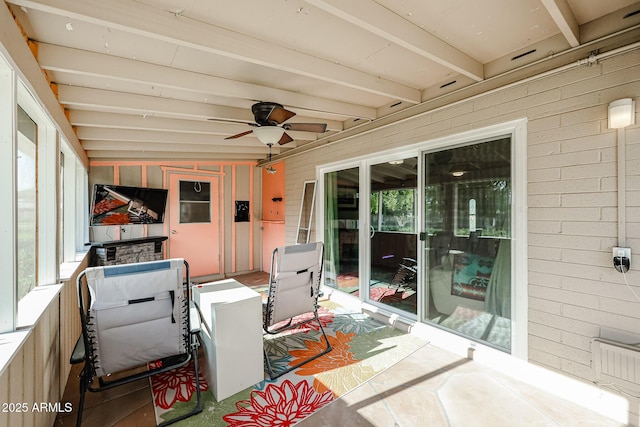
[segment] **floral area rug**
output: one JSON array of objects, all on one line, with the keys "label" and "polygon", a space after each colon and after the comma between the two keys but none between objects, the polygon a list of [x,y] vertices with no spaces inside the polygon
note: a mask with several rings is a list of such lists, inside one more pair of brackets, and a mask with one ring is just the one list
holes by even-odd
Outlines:
[{"label": "floral area rug", "polygon": [[[223,426],[246,427],[269,426],[291,426],[388,368],[426,344],[424,340],[390,327],[362,313],[355,313],[331,301],[322,301],[319,311],[319,316],[332,347],[332,351],[274,380],[265,375],[265,380],[222,401],[216,402],[203,376],[201,382],[203,409],[201,413],[175,424],[179,426]],[[157,420],[161,422],[190,411],[195,402],[195,375],[192,367],[188,367],[151,378],[151,383]],[[315,321],[294,330],[278,335],[265,337],[265,346],[272,366],[277,370],[292,365],[325,348],[325,341]],[[201,367],[207,365],[201,353]]]}]

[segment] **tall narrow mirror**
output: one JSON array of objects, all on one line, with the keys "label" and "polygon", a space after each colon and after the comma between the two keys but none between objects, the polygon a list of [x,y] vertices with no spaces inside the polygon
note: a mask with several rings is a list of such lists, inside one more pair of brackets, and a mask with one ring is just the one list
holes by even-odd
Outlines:
[{"label": "tall narrow mirror", "polygon": [[303,189],[298,227],[297,232],[297,237],[296,242],[299,244],[309,243],[310,235],[314,207],[316,183],[315,179],[310,181],[305,181],[303,185]]}]

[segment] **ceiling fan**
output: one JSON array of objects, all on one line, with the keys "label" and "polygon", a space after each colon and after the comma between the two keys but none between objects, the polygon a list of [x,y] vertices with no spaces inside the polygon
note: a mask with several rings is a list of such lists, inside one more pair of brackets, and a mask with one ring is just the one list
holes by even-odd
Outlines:
[{"label": "ceiling fan", "polygon": [[271,147],[276,143],[282,145],[294,140],[285,132],[288,130],[321,133],[326,131],[327,125],[323,123],[283,123],[297,114],[287,110],[280,104],[272,102],[258,102],[251,107],[256,122],[248,124],[257,128],[234,135],[230,136],[224,139],[235,139],[253,133],[262,143]]}]

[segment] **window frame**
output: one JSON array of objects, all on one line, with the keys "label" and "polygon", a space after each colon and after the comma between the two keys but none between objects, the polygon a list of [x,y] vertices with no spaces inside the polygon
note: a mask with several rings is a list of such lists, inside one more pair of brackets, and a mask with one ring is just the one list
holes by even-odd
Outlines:
[{"label": "window frame", "polygon": [[[0,264],[5,279],[0,286],[0,334],[15,331],[20,328],[29,326],[40,315],[41,305],[32,303],[43,299],[36,296],[50,293],[36,292],[40,286],[55,285],[60,281],[61,261],[79,261],[86,253],[86,242],[89,234],[88,219],[88,172],[80,157],[61,137],[50,116],[4,56],[0,55],[0,139],[12,143],[0,144],[0,193],[4,195],[0,208]],[[36,151],[36,241],[35,258],[37,277],[34,290],[18,301],[17,267],[18,263],[17,237],[18,202],[17,198],[18,106],[37,124]],[[63,170],[60,166],[60,153],[64,153],[66,163]],[[63,181],[67,187],[65,193],[58,192]],[[60,288],[55,286],[48,289],[54,290]],[[62,228],[59,220],[65,221]],[[60,243],[61,233],[65,233]]]},{"label": "window frame", "polygon": [[[393,149],[355,157],[348,160],[316,166],[316,177],[321,186],[318,194],[324,194],[324,175],[329,172],[338,171],[352,167],[360,167],[360,200],[361,204],[359,226],[360,276],[363,283],[368,283],[369,278],[365,266],[370,264],[370,248],[366,247],[370,226],[369,203],[370,186],[367,172],[370,165],[390,160],[422,155],[427,151],[436,151],[508,135],[512,138],[511,166],[512,206],[511,212],[512,228],[512,247],[511,262],[514,287],[511,301],[512,323],[511,355],[519,359],[528,360],[528,336],[527,332],[528,314],[527,286],[528,280],[527,259],[527,121],[526,117],[513,120],[435,139],[422,141]],[[417,322],[413,324],[418,333],[425,333],[438,345],[465,348],[469,345],[468,339],[428,324],[424,318],[424,295],[419,299]],[[324,230],[324,197],[320,197],[317,209],[319,229]],[[500,350],[494,349],[481,343],[473,343],[474,347],[486,349],[490,352],[504,353]],[[423,188],[422,166],[419,161],[418,178],[418,188]],[[424,224],[422,209],[416,211],[418,224]],[[421,207],[424,203],[423,191],[418,191],[417,202]],[[421,267],[418,271],[418,284],[425,280]],[[394,315],[399,314],[392,308],[385,306],[384,310],[390,312]],[[424,253],[424,242],[420,242],[418,253]],[[365,295],[364,290],[360,288],[360,295]]]},{"label": "window frame", "polygon": [[59,140],[57,131],[31,93],[19,79],[17,85],[17,103],[37,125],[36,159],[37,223],[37,247],[36,254],[37,276],[36,287],[45,284],[57,283],[59,266],[58,257],[57,231],[58,227],[58,193],[59,171]]},{"label": "window frame", "polygon": [[60,184],[62,200],[61,218],[63,225],[63,244],[59,258],[60,264],[78,261],[87,251],[86,247],[88,240],[89,221],[88,174],[66,140],[61,137],[60,142],[60,153],[64,155],[64,170]]},{"label": "window frame", "polygon": [[3,225],[0,229],[0,268],[8,285],[0,285],[0,333],[14,331],[17,320],[17,179],[16,175],[17,167],[17,79],[15,73],[1,55],[0,58],[0,136],[2,140],[14,141],[14,144],[0,144],[0,170],[2,174],[0,181],[0,191],[6,198],[0,205],[0,221]]},{"label": "window frame", "polygon": [[[508,135],[512,138],[511,147],[511,187],[513,200],[511,210],[512,231],[511,238],[512,243],[511,252],[512,281],[515,285],[512,289],[511,311],[512,315],[511,323],[512,335],[511,350],[510,354],[518,359],[527,360],[528,356],[528,335],[527,331],[528,313],[527,286],[528,282],[527,253],[527,118],[523,118],[490,126],[483,128],[441,138],[423,144],[423,151],[436,151],[479,142],[501,136]],[[435,337],[433,342],[445,346],[467,346],[469,342],[465,337],[455,335],[449,332],[440,332],[437,327],[428,324],[421,316],[421,323],[419,328],[423,328]],[[501,352],[478,342],[477,346]],[[419,270],[419,281],[424,280]],[[421,225],[425,219],[420,218]],[[423,246],[420,251],[424,250]]]}]

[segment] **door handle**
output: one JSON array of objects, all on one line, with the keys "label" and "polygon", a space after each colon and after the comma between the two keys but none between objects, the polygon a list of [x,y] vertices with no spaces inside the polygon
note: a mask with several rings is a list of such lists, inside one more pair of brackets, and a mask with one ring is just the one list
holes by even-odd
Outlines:
[{"label": "door handle", "polygon": [[171,230],[171,234],[177,234],[177,231],[175,230]]},{"label": "door handle", "polygon": [[370,238],[373,238],[375,234],[375,230],[373,226],[370,226]]}]

